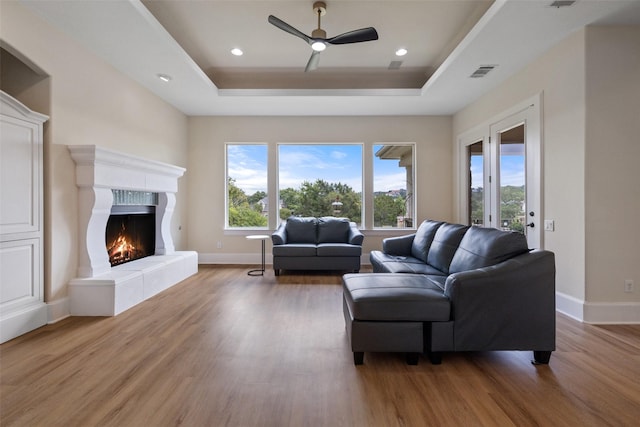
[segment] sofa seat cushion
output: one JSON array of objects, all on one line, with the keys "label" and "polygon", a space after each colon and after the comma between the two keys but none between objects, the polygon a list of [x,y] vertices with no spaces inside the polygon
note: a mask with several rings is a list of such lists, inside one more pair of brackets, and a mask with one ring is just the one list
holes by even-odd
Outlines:
[{"label": "sofa seat cushion", "polygon": [[317,256],[323,257],[338,256],[350,256],[348,257],[357,256],[357,257],[361,256],[362,250],[361,246],[347,244],[345,243],[324,243],[317,245]]},{"label": "sofa seat cushion", "polygon": [[306,244],[300,243],[296,244],[292,244],[280,245],[273,245],[272,251],[274,256],[293,257],[302,257],[317,256],[316,244]]},{"label": "sofa seat cushion", "polygon": [[355,320],[366,321],[448,321],[450,317],[450,301],[443,293],[441,288],[427,280],[424,275],[403,273],[395,274],[367,273],[363,274],[347,274],[343,276],[343,288],[344,298]]},{"label": "sofa seat cushion", "polygon": [[402,256],[386,254],[381,251],[370,251],[370,259],[374,273],[412,273],[421,274],[443,275],[445,274],[425,263],[419,259],[409,256]]}]

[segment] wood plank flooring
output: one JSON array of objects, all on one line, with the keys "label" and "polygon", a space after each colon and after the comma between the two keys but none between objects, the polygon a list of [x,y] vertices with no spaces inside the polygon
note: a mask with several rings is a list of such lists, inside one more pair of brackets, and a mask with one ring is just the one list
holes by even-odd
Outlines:
[{"label": "wood plank flooring", "polygon": [[276,278],[269,269],[264,277],[248,277],[244,267],[200,267],[200,273],[114,318],[71,318],[44,327],[0,346],[0,426],[461,426],[631,426],[640,423],[640,325],[601,326],[585,325],[558,314],[557,347],[548,366],[532,366],[530,352],[491,352],[444,354],[443,365],[433,366],[423,356],[418,366],[406,366],[403,354],[365,354],[365,365],[354,367],[343,325],[340,274],[284,274]]}]

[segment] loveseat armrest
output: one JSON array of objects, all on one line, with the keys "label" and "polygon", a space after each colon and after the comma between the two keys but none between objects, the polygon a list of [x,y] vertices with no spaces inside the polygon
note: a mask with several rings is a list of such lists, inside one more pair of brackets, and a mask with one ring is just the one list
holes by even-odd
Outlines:
[{"label": "loveseat armrest", "polygon": [[271,237],[273,246],[274,245],[282,245],[287,243],[286,234],[286,222],[282,222],[278,227],[272,234]]},{"label": "loveseat armrest", "polygon": [[454,345],[456,351],[513,350],[555,351],[555,261],[553,253],[545,250],[534,250],[492,266],[452,274],[447,279],[445,285],[445,295],[450,297],[454,324]]},{"label": "loveseat armrest", "polygon": [[387,238],[383,239],[383,253],[391,255],[410,256],[413,242],[416,235],[415,233],[407,235]]},{"label": "loveseat armrest", "polygon": [[350,222],[349,225],[349,231],[348,242],[349,244],[362,246],[363,241],[364,237],[363,233],[357,228],[357,224],[354,222]]}]

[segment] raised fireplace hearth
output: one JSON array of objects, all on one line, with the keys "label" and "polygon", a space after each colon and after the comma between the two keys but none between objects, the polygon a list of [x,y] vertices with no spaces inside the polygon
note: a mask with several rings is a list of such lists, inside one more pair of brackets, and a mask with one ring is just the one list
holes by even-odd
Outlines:
[{"label": "raised fireplace hearth", "polygon": [[[89,316],[113,316],[174,285],[197,272],[197,253],[192,251],[175,251],[171,231],[171,221],[178,189],[178,180],[185,172],[184,168],[109,150],[93,145],[74,145],[68,147],[76,166],[76,183],[78,187],[79,227],[79,241],[78,278],[72,280],[69,285],[70,311],[72,315]],[[123,207],[118,201],[121,194],[147,195],[152,194],[153,202],[135,206],[125,202]],[[123,227],[128,232],[128,236],[122,236]]]}]

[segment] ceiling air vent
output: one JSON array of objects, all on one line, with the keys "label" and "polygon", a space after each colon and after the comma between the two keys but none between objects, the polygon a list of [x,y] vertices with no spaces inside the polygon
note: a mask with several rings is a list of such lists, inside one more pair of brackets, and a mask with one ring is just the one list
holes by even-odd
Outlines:
[{"label": "ceiling air vent", "polygon": [[391,61],[388,67],[389,70],[396,70],[400,69],[401,65],[402,65],[403,61]]},{"label": "ceiling air vent", "polygon": [[555,0],[557,1],[553,1],[550,5],[550,7],[553,7],[558,8],[572,6],[575,2],[577,0]]},{"label": "ceiling air vent", "polygon": [[496,65],[482,65],[477,69],[469,76],[472,78],[480,78],[485,76],[492,70],[498,66]]}]

